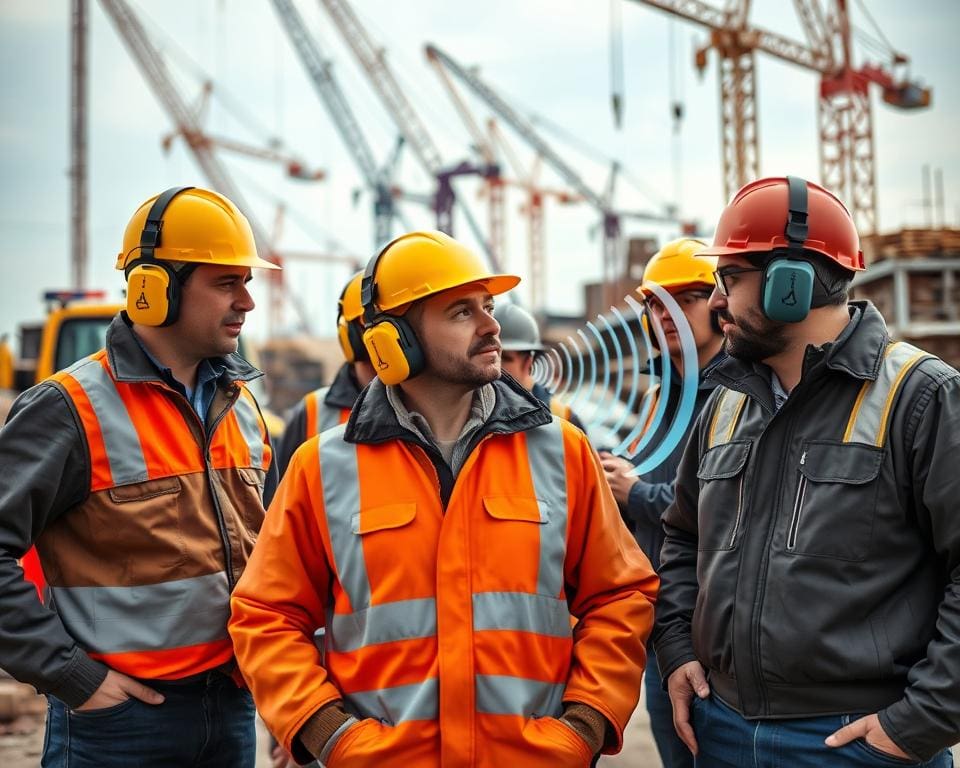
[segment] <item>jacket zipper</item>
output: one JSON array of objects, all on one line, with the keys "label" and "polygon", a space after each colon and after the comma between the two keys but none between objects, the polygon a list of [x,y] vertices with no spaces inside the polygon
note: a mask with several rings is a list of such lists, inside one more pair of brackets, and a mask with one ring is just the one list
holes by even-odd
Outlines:
[{"label": "jacket zipper", "polygon": [[741,522],[743,503],[743,487],[746,470],[744,470],[740,476],[738,487],[738,502],[735,520],[733,530],[730,538],[729,547],[732,549],[735,543]]},{"label": "jacket zipper", "polygon": [[[803,507],[807,482],[807,478],[802,472],[798,472],[799,478],[798,487],[792,514],[791,522],[789,527],[786,548],[790,551],[794,551],[796,543]],[[801,455],[799,464],[803,466],[805,462],[806,452]]]},{"label": "jacket zipper", "polygon": [[[232,553],[223,513],[212,477],[213,469],[211,464],[210,447],[214,436],[219,425],[238,398],[240,393],[240,386],[233,386],[231,395],[224,407],[211,424],[209,435],[203,429],[204,439],[203,452],[208,486],[210,490],[213,505],[224,550],[226,574],[228,582],[228,590],[231,594],[236,583],[233,577]],[[191,411],[199,422],[199,417],[191,407]]]}]

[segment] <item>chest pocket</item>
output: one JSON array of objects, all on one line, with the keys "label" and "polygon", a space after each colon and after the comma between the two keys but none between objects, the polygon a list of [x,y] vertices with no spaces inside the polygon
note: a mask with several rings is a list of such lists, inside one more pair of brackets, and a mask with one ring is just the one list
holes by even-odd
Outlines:
[{"label": "chest pocket", "polygon": [[750,454],[751,442],[747,440],[736,440],[711,447],[702,457],[697,474],[700,484],[698,529],[699,535],[698,550],[703,551],[730,550],[736,546],[743,523],[744,498],[746,466]]},{"label": "chest pocket", "polygon": [[864,444],[821,441],[805,441],[801,447],[801,456],[797,472],[797,481],[785,548],[792,553],[855,561],[863,560],[868,552],[875,516],[880,484],[878,479],[885,452],[883,448]]}]

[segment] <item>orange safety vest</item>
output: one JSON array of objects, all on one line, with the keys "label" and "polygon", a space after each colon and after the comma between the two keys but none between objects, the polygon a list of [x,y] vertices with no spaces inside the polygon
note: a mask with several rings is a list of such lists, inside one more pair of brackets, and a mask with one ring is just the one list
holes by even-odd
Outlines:
[{"label": "orange safety vest", "polygon": [[[249,567],[234,594],[231,627],[239,663],[263,718],[288,749],[303,723],[324,704],[337,699],[362,722],[343,731],[323,760],[335,767],[342,758],[357,768],[397,765],[413,768],[586,766],[592,756],[582,739],[558,720],[564,701],[586,703],[612,723],[616,751],[638,695],[658,579],[623,524],[585,436],[569,424],[554,418],[550,424],[515,433],[486,435],[463,464],[445,511],[440,504],[437,474],[423,448],[397,439],[375,444],[345,442],[342,428],[329,430],[297,452],[279,488]],[[326,625],[322,659],[311,641],[313,626]]]},{"label": "orange safety vest", "polygon": [[306,420],[306,429],[305,440],[311,438],[324,431],[340,424],[346,423],[351,413],[351,408],[338,408],[327,405],[324,400],[330,388],[324,387],[307,394],[303,399],[305,408]]},{"label": "orange safety vest", "polygon": [[50,586],[50,600],[67,631],[90,656],[125,674],[148,679],[180,679],[230,661],[233,649],[227,632],[230,590],[242,571],[263,518],[262,485],[272,457],[265,425],[253,396],[238,382],[228,396],[219,391],[210,409],[214,415],[209,439],[188,402],[159,381],[117,381],[105,349],[52,376],[69,398],[82,423],[91,471],[88,499],[50,524],[35,543]]}]

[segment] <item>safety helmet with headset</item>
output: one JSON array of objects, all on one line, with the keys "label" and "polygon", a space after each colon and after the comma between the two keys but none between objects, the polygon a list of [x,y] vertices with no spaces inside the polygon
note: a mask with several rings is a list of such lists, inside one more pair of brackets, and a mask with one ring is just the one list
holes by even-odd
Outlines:
[{"label": "safety helmet with headset", "polygon": [[[714,285],[713,274],[716,268],[717,257],[703,256],[702,252],[708,247],[705,243],[693,238],[679,238],[665,244],[646,264],[641,283],[636,290],[645,301],[654,295],[652,284],[657,284],[673,294],[689,288],[702,287],[711,292]],[[717,333],[721,333],[717,313],[710,311],[711,328]],[[641,322],[649,329],[649,320],[646,307],[641,317]]]},{"label": "safety helmet with headset", "polygon": [[842,202],[822,186],[798,177],[789,176],[758,179],[742,187],[721,214],[716,231],[713,246],[701,252],[701,256],[739,255],[762,267],[761,304],[764,314],[770,319],[783,322],[798,322],[804,319],[811,309],[829,304],[850,281],[841,281],[841,287],[827,286],[814,267],[815,261],[826,259],[850,274],[864,270],[865,266],[854,221]]},{"label": "safety helmet with headset", "polygon": [[424,352],[411,325],[404,316],[412,303],[449,289],[474,283],[482,284],[491,295],[504,293],[517,285],[521,279],[515,275],[492,274],[475,254],[450,236],[438,231],[417,231],[400,236],[389,243],[369,261],[362,278],[361,293],[364,320],[363,343],[381,381],[388,385],[398,384],[419,374],[425,366]]},{"label": "safety helmet with headset", "polygon": [[185,186],[171,188],[143,203],[132,216],[125,230],[122,250],[117,256],[116,269],[124,271],[127,283],[127,315],[133,323],[146,326],[169,326],[178,318],[183,284],[195,267],[204,264],[253,268],[276,269],[281,267],[259,257],[251,227],[246,218],[232,202],[216,192],[196,187]]},{"label": "safety helmet with headset", "polygon": [[363,342],[363,327],[362,323],[363,307],[361,300],[361,285],[364,272],[360,271],[352,277],[344,287],[338,300],[337,329],[338,342],[345,359],[349,363],[370,360]]}]

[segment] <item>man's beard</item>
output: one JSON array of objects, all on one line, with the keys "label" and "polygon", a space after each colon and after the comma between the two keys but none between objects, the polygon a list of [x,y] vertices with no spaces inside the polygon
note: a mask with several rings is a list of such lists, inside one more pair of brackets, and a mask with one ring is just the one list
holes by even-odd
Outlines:
[{"label": "man's beard", "polygon": [[756,319],[741,317],[735,320],[726,312],[719,312],[720,319],[729,322],[735,322],[735,329],[732,335],[724,335],[724,350],[731,356],[746,362],[761,362],[783,351],[787,345],[786,323],[773,321],[761,315],[758,310]]},{"label": "man's beard", "polygon": [[479,366],[472,362],[473,356],[486,347],[494,346],[499,350],[500,346],[497,336],[489,335],[475,342],[468,351],[466,359],[452,354],[444,350],[427,350],[427,367],[434,376],[451,384],[461,385],[473,388],[477,388],[493,381],[500,376],[500,365]]}]

